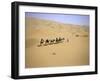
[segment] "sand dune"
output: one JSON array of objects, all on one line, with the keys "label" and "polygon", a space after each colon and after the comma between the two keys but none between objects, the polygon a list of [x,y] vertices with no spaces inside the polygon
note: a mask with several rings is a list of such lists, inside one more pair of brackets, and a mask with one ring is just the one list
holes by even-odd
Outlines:
[{"label": "sand dune", "polygon": [[[38,19],[34,18],[26,17],[25,22],[26,28],[25,33],[26,31],[25,40],[25,67],[27,68],[44,67],[48,67],[65,66],[76,66],[85,65],[89,65],[89,30],[88,28],[90,27],[83,27],[79,25],[66,24],[53,21],[48,20]],[[65,40],[61,43],[55,44],[44,46],[38,47],[38,46],[40,43],[41,38],[45,39],[44,40],[48,39],[53,40],[51,39],[60,38],[58,37],[65,38]]]}]

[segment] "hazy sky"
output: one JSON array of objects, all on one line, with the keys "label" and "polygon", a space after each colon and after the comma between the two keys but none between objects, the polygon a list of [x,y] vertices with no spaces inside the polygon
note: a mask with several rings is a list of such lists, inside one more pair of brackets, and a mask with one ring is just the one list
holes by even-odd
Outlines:
[{"label": "hazy sky", "polygon": [[58,22],[70,24],[81,25],[89,26],[89,15],[82,15],[68,14],[55,14],[51,13],[53,14],[49,13],[39,13],[29,12],[25,12],[25,16],[28,17],[33,17],[42,19],[51,20]]}]

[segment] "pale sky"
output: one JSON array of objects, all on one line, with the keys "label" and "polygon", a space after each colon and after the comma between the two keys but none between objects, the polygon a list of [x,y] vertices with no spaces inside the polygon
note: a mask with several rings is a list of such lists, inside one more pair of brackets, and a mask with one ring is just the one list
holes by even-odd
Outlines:
[{"label": "pale sky", "polygon": [[29,12],[25,12],[25,16],[28,17],[38,18],[43,19],[50,20],[63,23],[69,24],[82,25],[89,26],[89,20],[90,22],[89,18],[89,15],[85,15],[73,14],[60,14],[56,13],[58,14],[52,13],[39,13]]}]

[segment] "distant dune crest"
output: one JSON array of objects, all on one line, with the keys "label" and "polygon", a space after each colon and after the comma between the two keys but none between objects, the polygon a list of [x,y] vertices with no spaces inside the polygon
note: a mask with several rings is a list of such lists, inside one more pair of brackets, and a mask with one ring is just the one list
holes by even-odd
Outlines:
[{"label": "distant dune crest", "polygon": [[83,25],[79,25],[66,23],[59,22],[57,21],[44,19],[32,17],[26,17],[27,20],[25,20],[31,22],[29,21],[34,21],[32,22],[36,24],[33,24],[33,26],[34,28],[39,27],[46,27],[44,26],[37,26],[40,24],[45,23],[42,25],[48,25],[52,24],[55,25],[59,25],[64,26],[62,25],[66,26],[65,25],[73,27],[83,27],[87,29],[90,27]]}]

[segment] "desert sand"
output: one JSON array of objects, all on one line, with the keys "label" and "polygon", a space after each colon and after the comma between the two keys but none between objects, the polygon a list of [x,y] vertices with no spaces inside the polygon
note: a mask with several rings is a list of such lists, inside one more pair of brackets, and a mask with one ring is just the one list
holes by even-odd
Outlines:
[{"label": "desert sand", "polygon": [[[25,20],[25,38],[25,67],[28,68],[46,67],[52,67],[69,66],[74,66],[89,65],[89,27],[84,27],[79,25],[67,24],[62,23],[49,20],[39,19],[30,17],[26,17]],[[61,37],[66,39],[62,42],[62,43],[50,45],[38,47],[38,46],[40,42],[41,38],[46,39],[55,39],[57,37]]]}]

